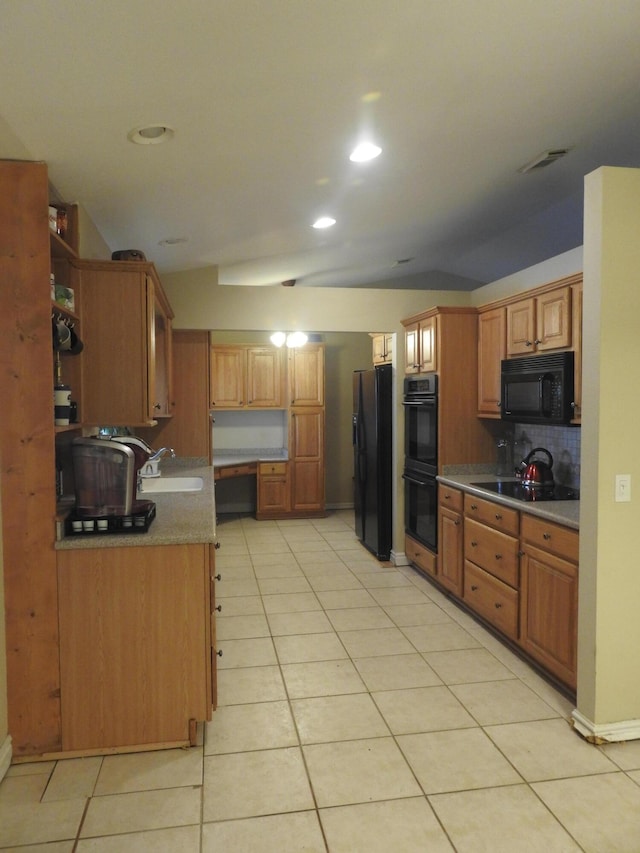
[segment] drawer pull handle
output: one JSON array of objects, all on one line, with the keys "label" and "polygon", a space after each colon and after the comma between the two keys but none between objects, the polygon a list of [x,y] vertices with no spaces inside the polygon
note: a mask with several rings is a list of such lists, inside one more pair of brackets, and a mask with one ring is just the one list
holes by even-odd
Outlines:
[{"label": "drawer pull handle", "polygon": [[451,496],[449,495],[451,494],[445,494],[444,497],[445,500],[449,500]]},{"label": "drawer pull handle", "polygon": [[544,533],[543,535],[543,539],[547,540],[547,541],[551,539],[551,534],[549,533]]},{"label": "drawer pull handle", "polygon": [[472,540],[470,543],[471,545],[471,547],[477,547],[477,541]]},{"label": "drawer pull handle", "polygon": [[496,520],[502,520],[503,516],[501,515],[503,514],[497,513],[495,515]]},{"label": "drawer pull handle", "polygon": [[477,591],[478,587],[477,585],[473,585],[472,584],[471,589],[472,592]]},{"label": "drawer pull handle", "polygon": [[495,554],[495,559],[498,561],[502,559],[502,555],[499,553],[497,554]]},{"label": "drawer pull handle", "polygon": [[217,656],[222,657],[223,655],[223,651],[221,650],[217,650],[219,651],[216,651]]},{"label": "drawer pull handle", "polygon": [[460,525],[460,520],[458,519],[454,521],[454,525],[456,526]]},{"label": "drawer pull handle", "polygon": [[470,506],[471,510],[477,510],[478,507],[477,504],[471,504]]},{"label": "drawer pull handle", "polygon": [[525,552],[523,550],[519,550],[517,553],[518,557],[520,557],[524,556]]},{"label": "drawer pull handle", "polygon": [[500,602],[496,602],[494,605],[496,609],[498,609],[502,608],[502,604]]},{"label": "drawer pull handle", "polygon": [[215,608],[216,611],[221,612],[222,610],[222,605],[220,604],[221,605],[217,605]]}]

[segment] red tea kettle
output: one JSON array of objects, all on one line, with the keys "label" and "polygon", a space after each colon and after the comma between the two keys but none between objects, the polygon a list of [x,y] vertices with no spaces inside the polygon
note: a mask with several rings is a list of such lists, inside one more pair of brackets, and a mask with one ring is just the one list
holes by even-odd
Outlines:
[{"label": "red tea kettle", "polygon": [[[554,483],[554,479],[552,471],[553,462],[553,458],[550,452],[546,448],[539,447],[533,449],[521,463],[524,467],[524,472],[522,478],[523,485],[533,487],[552,487]],[[548,463],[533,457],[538,453],[543,453],[548,457]]]}]

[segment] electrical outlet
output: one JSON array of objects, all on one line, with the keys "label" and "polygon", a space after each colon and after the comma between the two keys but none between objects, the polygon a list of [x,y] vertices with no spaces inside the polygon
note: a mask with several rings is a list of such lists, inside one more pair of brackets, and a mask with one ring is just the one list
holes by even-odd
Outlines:
[{"label": "electrical outlet", "polygon": [[615,502],[627,502],[631,501],[631,474],[618,474],[615,478]]}]

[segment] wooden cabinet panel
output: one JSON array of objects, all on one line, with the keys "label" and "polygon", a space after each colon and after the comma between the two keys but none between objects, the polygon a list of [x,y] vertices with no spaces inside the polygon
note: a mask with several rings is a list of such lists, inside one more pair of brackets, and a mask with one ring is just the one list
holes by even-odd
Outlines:
[{"label": "wooden cabinet panel", "polygon": [[450,510],[457,512],[462,512],[463,508],[463,493],[461,490],[439,483],[438,487],[439,503]]},{"label": "wooden cabinet panel", "polygon": [[392,363],[393,357],[393,335],[385,333],[371,333],[372,341],[372,359],[373,365]]},{"label": "wooden cabinet panel", "polygon": [[265,462],[258,464],[257,502],[257,518],[259,519],[288,513],[291,505],[290,496],[290,486],[288,476],[288,462]]},{"label": "wooden cabinet panel", "polygon": [[506,310],[503,306],[480,314],[478,318],[478,413],[483,416],[489,415],[496,418],[500,418],[501,386],[501,362],[506,356]]},{"label": "wooden cabinet panel", "polygon": [[456,594],[462,597],[463,589],[463,532],[462,515],[458,512],[452,511],[446,506],[441,505],[439,515],[439,541],[438,570],[437,575],[440,582],[444,586]]},{"label": "wooden cabinet panel", "polygon": [[507,317],[507,355],[513,356],[571,347],[571,291],[569,286],[550,289],[544,293],[525,299],[515,301],[506,305]]},{"label": "wooden cabinet panel", "polygon": [[518,639],[518,592],[489,573],[484,571],[471,562],[465,560],[464,575],[464,601],[499,630],[512,639]]},{"label": "wooden cabinet panel", "polygon": [[464,546],[465,558],[469,560],[511,586],[517,589],[519,578],[519,539],[467,518],[465,522],[464,537]]},{"label": "wooden cabinet panel", "polygon": [[256,408],[281,407],[283,403],[283,384],[282,351],[272,347],[250,347],[247,352],[247,405]]},{"label": "wooden cabinet panel", "polygon": [[206,685],[211,684],[209,639],[210,607],[209,547],[203,544],[58,551],[61,689],[63,711],[62,740],[64,750],[86,750],[189,741],[189,721],[211,719],[211,698]]},{"label": "wooden cabinet panel", "polygon": [[530,354],[536,350],[534,339],[536,327],[535,322],[535,300],[531,298],[517,301],[506,306],[507,352],[509,356],[515,355]]},{"label": "wooden cabinet panel", "polygon": [[522,537],[523,541],[570,561],[577,563],[579,558],[579,534],[576,530],[523,513],[522,524]]},{"label": "wooden cabinet panel", "polygon": [[419,344],[420,362],[420,372],[433,372],[437,370],[437,316],[433,316],[420,322]]},{"label": "wooden cabinet panel", "polygon": [[320,512],[324,510],[324,408],[296,409],[291,411],[289,449],[292,484],[291,511]]},{"label": "wooden cabinet panel", "polygon": [[533,657],[571,688],[576,687],[577,662],[578,569],[577,565],[525,544],[521,565],[522,576],[521,597],[521,646]]},{"label": "wooden cabinet panel", "polygon": [[419,323],[408,324],[405,328],[405,373],[408,374],[418,373],[420,370],[420,361],[419,350],[420,338]]},{"label": "wooden cabinet panel", "polygon": [[289,401],[291,406],[324,406],[324,349],[323,345],[306,344],[304,347],[294,348],[289,351]]},{"label": "wooden cabinet panel", "polygon": [[238,408],[245,405],[246,373],[246,347],[232,347],[212,346],[210,353],[210,405],[218,409],[225,408]]}]

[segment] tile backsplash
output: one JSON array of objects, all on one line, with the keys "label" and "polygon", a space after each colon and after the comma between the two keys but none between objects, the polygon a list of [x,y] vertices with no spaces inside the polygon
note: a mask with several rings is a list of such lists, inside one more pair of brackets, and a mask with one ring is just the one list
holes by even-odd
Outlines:
[{"label": "tile backsplash", "polygon": [[574,488],[580,489],[581,431],[579,427],[536,425],[526,424],[515,424],[513,433],[514,447],[513,457],[515,465],[533,449],[537,447],[544,447],[553,455],[553,471],[555,482]]}]

